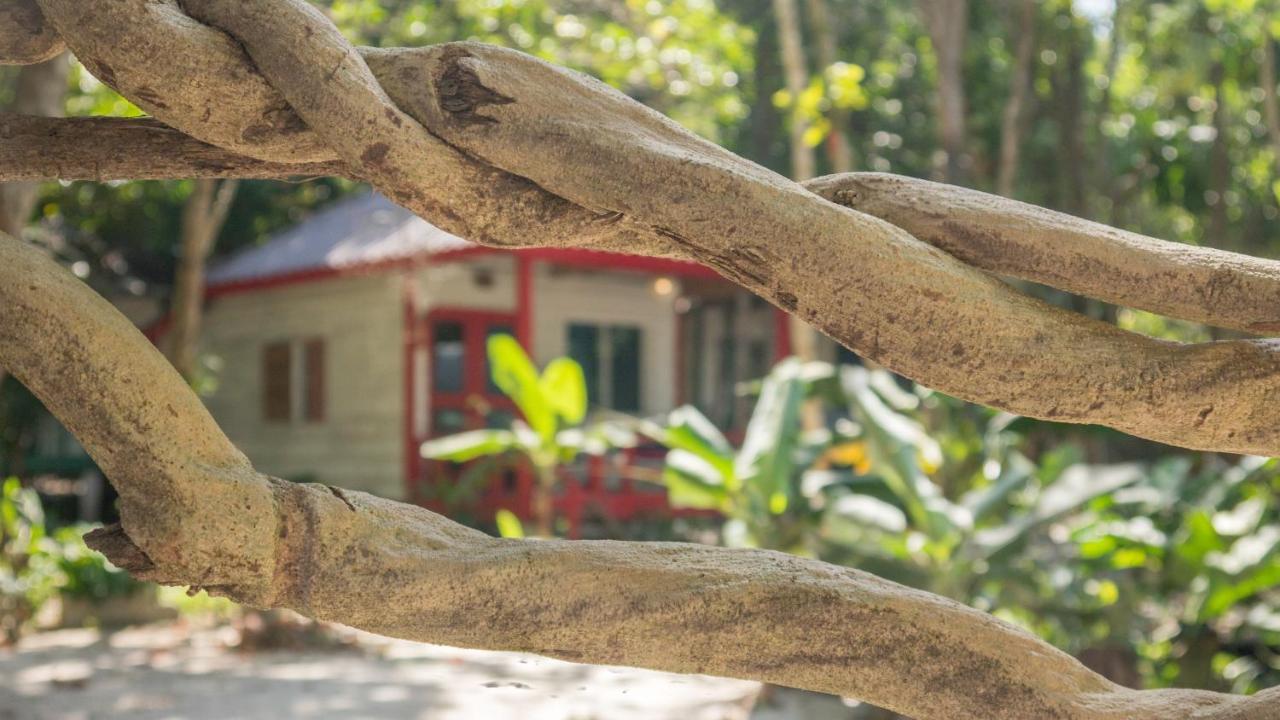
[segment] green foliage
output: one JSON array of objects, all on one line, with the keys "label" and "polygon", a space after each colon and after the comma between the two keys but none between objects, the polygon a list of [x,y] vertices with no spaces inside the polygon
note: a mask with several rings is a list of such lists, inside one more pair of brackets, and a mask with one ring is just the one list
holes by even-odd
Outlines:
[{"label": "green foliage", "polygon": [[524,529],[522,523],[516,515],[510,511],[505,509],[501,509],[496,512],[495,519],[497,528],[501,537],[517,539],[525,537]]},{"label": "green foliage", "polygon": [[540,373],[519,342],[509,335],[495,335],[487,341],[488,358],[494,384],[515,403],[523,419],[515,421],[511,429],[481,429],[427,441],[422,447],[422,454],[426,458],[460,463],[513,451],[524,453],[537,468],[553,469],[561,463],[571,462],[579,452],[598,454],[619,441],[626,442],[627,438],[598,426],[587,428],[579,427],[586,418],[588,405],[586,383],[582,368],[577,362],[567,357],[555,359]]},{"label": "green foliage", "polygon": [[[635,436],[625,421],[608,421],[584,425],[589,407],[584,372],[578,362],[566,357],[553,359],[541,373],[519,342],[509,335],[496,335],[488,339],[487,349],[490,371],[495,385],[514,402],[521,415],[508,429],[478,429],[427,441],[420,449],[424,458],[459,463],[472,463],[453,487],[444,489],[451,500],[460,501],[491,480],[494,464],[485,461],[515,453],[526,457],[535,471],[540,498],[545,504],[559,478],[559,467],[572,461],[581,453],[600,455],[613,448],[635,445]],[[515,531],[514,515],[507,518],[499,517],[499,532]],[[543,532],[549,532],[549,518],[544,518]]]},{"label": "green foliage", "polygon": [[81,536],[90,528],[82,526],[67,526],[48,533],[42,506],[36,491],[22,486],[16,478],[8,478],[0,487],[0,626],[4,639],[12,642],[35,616],[41,606],[56,595],[98,600],[131,594],[142,586],[125,572],[108,563],[104,557],[86,547]]},{"label": "green foliage", "polygon": [[[1280,468],[1276,462],[1250,457],[1234,465],[1179,454],[1150,462],[1085,464],[1070,443],[1028,456],[1027,423],[1006,414],[975,408],[920,388],[903,388],[887,371],[791,361],[778,365],[758,386],[759,397],[741,449],[735,449],[699,412],[686,406],[670,414],[662,426],[645,426],[643,431],[669,447],[663,481],[675,506],[718,510],[726,516],[724,543],[785,550],[853,566],[974,605],[1032,630],[1070,651],[1115,646],[1133,648],[1137,666],[1152,685],[1202,684],[1215,677],[1242,693],[1280,681],[1280,670],[1272,661],[1280,634]],[[829,423],[820,431],[802,432],[796,410],[806,401],[823,403]]]}]

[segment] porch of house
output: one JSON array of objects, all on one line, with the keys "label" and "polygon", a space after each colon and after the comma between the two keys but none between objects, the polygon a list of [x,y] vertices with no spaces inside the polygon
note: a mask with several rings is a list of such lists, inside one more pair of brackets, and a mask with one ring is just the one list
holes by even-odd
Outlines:
[{"label": "porch of house", "polygon": [[[472,248],[436,256],[404,286],[405,322],[406,498],[427,506],[487,522],[497,509],[507,509],[526,520],[532,517],[533,473],[517,458],[476,461],[464,467],[421,459],[418,448],[428,439],[477,428],[507,426],[518,411],[491,382],[486,357],[486,339],[501,332],[515,336],[539,365],[566,354],[583,365],[593,414],[621,413],[657,417],[684,403],[696,405],[732,437],[745,425],[751,402],[736,395],[737,384],[764,375],[774,362],[790,353],[787,315],[698,264],[580,250],[540,249],[507,252]],[[585,526],[606,526],[646,518],[661,519],[690,513],[669,507],[664,489],[657,483],[666,451],[655,444],[596,456],[581,456],[563,468],[553,507],[572,538],[580,536]]]}]

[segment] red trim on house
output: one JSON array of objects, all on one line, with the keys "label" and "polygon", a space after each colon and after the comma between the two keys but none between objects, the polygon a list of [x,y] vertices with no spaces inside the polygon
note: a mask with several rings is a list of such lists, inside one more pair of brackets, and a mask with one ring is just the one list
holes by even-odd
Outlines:
[{"label": "red trim on house", "polygon": [[785,311],[779,308],[774,308],[774,325],[775,343],[774,362],[777,363],[793,354],[792,342],[790,330],[790,315]]},{"label": "red trim on house", "polygon": [[342,277],[353,277],[397,270],[407,270],[426,265],[440,258],[462,259],[462,254],[475,250],[487,250],[484,248],[466,248],[436,255],[420,254],[410,256],[394,258],[378,262],[358,264],[347,267],[325,267],[209,285],[206,291],[206,298],[210,299],[245,292],[271,289],[305,283]]},{"label": "red trim on house", "polygon": [[724,279],[721,275],[702,265],[688,261],[573,248],[534,248],[514,251],[520,255],[564,266],[638,272],[649,274],[664,274],[681,277],[712,279]]},{"label": "red trim on house", "polygon": [[402,278],[402,294],[403,374],[403,402],[404,476],[403,480],[405,501],[415,502],[415,480],[418,476],[421,460],[415,430],[417,391],[415,373],[415,350],[419,343],[416,300],[416,287],[412,275],[406,273]]},{"label": "red trim on house", "polygon": [[479,246],[473,246],[432,254],[423,253],[376,262],[359,264],[346,267],[322,267],[275,275],[210,285],[205,293],[208,299],[244,292],[263,290],[342,277],[352,277],[402,269],[410,269],[432,263],[452,262],[486,255],[513,252],[521,258],[551,262],[567,266],[704,278],[722,278],[715,271],[693,262],[572,248],[537,248],[511,251]]},{"label": "red trim on house", "polygon": [[534,356],[533,343],[533,305],[534,299],[533,282],[534,260],[528,253],[516,253],[516,339],[530,356]]}]

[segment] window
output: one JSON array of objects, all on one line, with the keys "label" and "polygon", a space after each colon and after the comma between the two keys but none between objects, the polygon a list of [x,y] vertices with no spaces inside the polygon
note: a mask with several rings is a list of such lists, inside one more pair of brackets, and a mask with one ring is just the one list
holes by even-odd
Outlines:
[{"label": "window", "polygon": [[641,385],[642,331],[636,326],[607,326],[572,322],[568,327],[567,343],[569,356],[582,365],[586,382],[589,400],[594,405],[626,412],[639,412],[641,407]]},{"label": "window", "polygon": [[269,422],[289,423],[296,418],[311,422],[323,422],[326,414],[326,347],[323,339],[315,338],[302,341],[275,341],[262,346],[262,380],[263,418]]},{"label": "window", "polygon": [[465,341],[463,326],[459,321],[444,321],[434,324],[432,343],[432,388],[438,392],[459,392],[463,390],[465,374],[464,369]]},{"label": "window", "polygon": [[325,418],[325,344],[323,339],[313,339],[304,342],[304,396],[303,407],[305,419],[310,422],[322,422]]},{"label": "window", "polygon": [[264,419],[273,422],[288,422],[291,418],[292,391],[291,384],[291,345],[287,341],[270,343],[263,348],[263,385]]}]

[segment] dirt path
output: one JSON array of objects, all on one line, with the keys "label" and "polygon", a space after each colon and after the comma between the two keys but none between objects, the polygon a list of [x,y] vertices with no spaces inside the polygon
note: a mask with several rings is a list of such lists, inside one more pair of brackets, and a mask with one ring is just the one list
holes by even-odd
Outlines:
[{"label": "dirt path", "polygon": [[0,651],[0,720],[74,720],[96,718],[223,720],[230,718],[370,718],[572,720],[602,719],[743,720],[760,686],[750,682],[567,663],[528,655],[465,650],[397,641],[359,633],[351,650],[245,654],[226,648],[236,635],[228,628],[192,630],[182,625],[165,624],[130,629],[106,635],[94,630],[67,630],[30,636],[15,650]]}]

